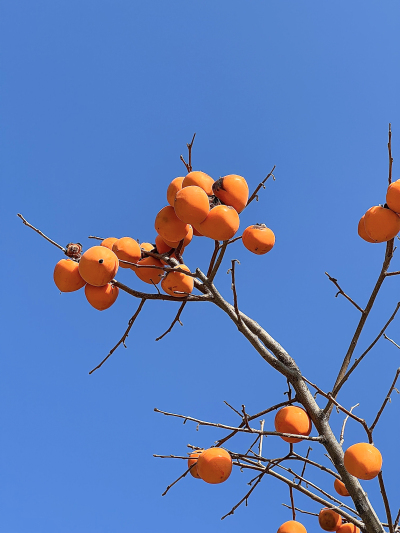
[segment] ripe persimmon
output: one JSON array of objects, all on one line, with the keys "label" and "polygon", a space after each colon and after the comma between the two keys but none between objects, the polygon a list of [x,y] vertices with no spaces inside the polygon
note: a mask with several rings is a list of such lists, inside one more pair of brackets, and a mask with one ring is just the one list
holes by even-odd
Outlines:
[{"label": "ripe persimmon", "polygon": [[168,185],[167,194],[167,200],[169,204],[173,207],[176,194],[182,187],[182,183],[184,179],[184,177],[178,177],[174,179],[173,179],[169,186]]},{"label": "ripe persimmon", "polygon": [[199,171],[193,171],[188,173],[184,179],[182,183],[182,188],[189,186],[197,186],[203,189],[209,197],[214,194],[212,188],[214,182],[213,178],[203,172]]},{"label": "ripe persimmon", "polygon": [[345,497],[350,496],[350,495],[346,488],[344,484],[341,480],[337,479],[335,479],[334,483],[334,487],[337,493],[342,496]]},{"label": "ripe persimmon", "polygon": [[162,276],[164,275],[164,271],[156,268],[141,268],[147,266],[152,266],[163,267],[162,263],[157,259],[151,256],[147,256],[136,263],[140,268],[135,267],[131,267],[137,276],[144,282],[150,284],[158,284],[161,280]]},{"label": "ripe persimmon", "polygon": [[400,213],[400,179],[390,184],[388,188],[386,198],[386,202],[389,208],[396,213]]},{"label": "ripe persimmon", "polygon": [[206,482],[212,484],[217,484],[226,481],[230,475],[232,470],[232,460],[230,455],[225,449],[214,447],[203,451],[199,456],[197,462],[197,471],[199,476]]},{"label": "ripe persimmon", "polygon": [[158,234],[164,239],[175,242],[182,240],[185,237],[189,230],[189,225],[179,219],[176,215],[173,206],[166,206],[160,210],[156,217],[155,222],[155,228]]},{"label": "ripe persimmon", "polygon": [[95,246],[90,248],[83,254],[79,263],[79,272],[82,278],[88,283],[94,286],[103,286],[110,282],[114,277],[118,269],[119,263],[118,258],[112,250],[102,246]]},{"label": "ripe persimmon", "polygon": [[174,208],[177,217],[184,222],[190,224],[198,224],[204,221],[208,214],[210,209],[209,203],[209,199],[205,191],[200,187],[194,185],[185,187],[178,191],[175,197]]},{"label": "ripe persimmon", "polygon": [[196,236],[201,237],[205,235],[202,234],[193,226],[193,235]]},{"label": "ripe persimmon", "polygon": [[365,229],[364,220],[365,222],[365,215],[363,215],[360,220],[358,226],[358,234],[361,238],[367,242],[371,243],[375,243],[377,241],[375,241],[369,237]]},{"label": "ripe persimmon", "polygon": [[[193,235],[193,228],[190,224],[189,226],[189,230],[187,234],[184,239],[182,250],[191,242]],[[166,244],[172,248],[177,248],[179,245],[180,241],[176,242],[171,241],[163,239],[165,243]]]},{"label": "ripe persimmon", "polygon": [[100,243],[100,245],[109,248],[111,251],[113,246],[113,245],[118,239],[119,238],[110,237],[105,239]]},{"label": "ripe persimmon", "polygon": [[140,247],[142,250],[143,251],[152,251],[154,249],[154,245],[150,243],[146,242],[142,243],[140,243]]},{"label": "ripe persimmon", "polygon": [[[194,283],[193,277],[186,275],[181,272],[169,271],[166,276],[162,279],[161,284],[162,289],[168,294],[178,298],[183,297],[189,294],[193,291]],[[187,266],[182,264],[177,267],[175,267],[190,272],[190,270]]]},{"label": "ripe persimmon", "polygon": [[197,471],[197,460],[198,458],[204,450],[196,450],[191,453],[188,460],[188,469],[192,465],[194,465],[190,470],[191,475],[195,478],[200,479],[202,479],[201,478]]},{"label": "ripe persimmon", "polygon": [[250,251],[258,255],[262,255],[270,251],[273,247],[275,243],[275,236],[271,229],[267,228],[265,224],[257,224],[247,227],[244,231],[242,237],[242,241],[245,247]]},{"label": "ripe persimmon", "polygon": [[167,244],[166,243],[163,238],[159,235],[157,235],[155,239],[156,248],[158,253],[161,254],[163,254],[169,252],[173,247]]},{"label": "ripe persimmon", "polygon": [[378,449],[371,444],[367,443],[358,443],[349,447],[344,454],[344,466],[349,473],[359,479],[368,480],[375,478],[381,470],[382,466],[382,456]]},{"label": "ripe persimmon", "polygon": [[214,194],[226,205],[229,205],[235,208],[238,213],[241,213],[247,204],[249,193],[249,189],[246,180],[241,176],[233,174],[222,177],[214,182],[212,189]]},{"label": "ripe persimmon", "polygon": [[81,276],[79,272],[79,263],[70,259],[61,259],[56,265],[54,271],[53,277],[56,285],[58,289],[62,292],[72,292],[80,289],[87,283]]},{"label": "ripe persimmon", "polygon": [[113,305],[117,298],[119,293],[119,289],[110,283],[103,286],[93,286],[86,283],[85,290],[85,295],[89,303],[96,309],[100,311],[107,309]]},{"label": "ripe persimmon", "polygon": [[353,524],[351,523],[347,523],[343,524],[338,528],[337,533],[360,533],[360,529]]},{"label": "ripe persimmon", "polygon": [[324,531],[332,532],[337,530],[341,526],[342,522],[342,517],[336,512],[332,509],[328,508],[323,508],[319,513],[318,518],[319,524]]},{"label": "ripe persimmon", "polygon": [[380,206],[373,206],[364,214],[364,227],[367,234],[374,242],[385,242],[395,237],[400,230],[400,217],[394,212],[391,209]]},{"label": "ripe persimmon", "polygon": [[281,525],[278,530],[277,533],[307,533],[307,531],[305,527],[299,522],[292,520],[290,520]]},{"label": "ripe persimmon", "polygon": [[[311,419],[305,410],[296,406],[286,406],[278,411],[275,417],[275,428],[277,432],[308,436],[310,434],[312,427]],[[301,441],[301,438],[287,437],[282,436],[281,438],[285,441],[291,443],[296,443]]]},{"label": "ripe persimmon", "polygon": [[[130,262],[135,263],[141,259],[141,251],[140,246],[137,241],[130,237],[124,237],[117,240],[113,245],[112,250],[117,256],[121,260]],[[130,268],[130,266],[123,263],[120,263],[121,268]]]},{"label": "ripe persimmon", "polygon": [[196,229],[205,236],[215,240],[222,241],[228,240],[232,238],[238,230],[240,223],[239,216],[236,210],[232,206],[217,205],[210,211],[205,220],[201,223],[196,225]]}]

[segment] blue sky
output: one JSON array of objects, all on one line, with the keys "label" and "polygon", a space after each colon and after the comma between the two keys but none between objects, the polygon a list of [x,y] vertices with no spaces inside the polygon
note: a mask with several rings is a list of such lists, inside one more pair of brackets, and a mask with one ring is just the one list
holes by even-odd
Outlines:
[{"label": "blue sky", "polygon": [[[0,7],[1,89],[1,150],[3,254],[2,338],[0,532],[9,533],[209,532],[237,532],[252,528],[274,531],[291,515],[280,503],[290,503],[287,488],[266,478],[248,502],[224,521],[219,520],[248,491],[249,474],[235,471],[227,482],[217,487],[185,478],[164,497],[160,494],[184,469],[183,461],[154,459],[152,454],[186,454],[186,443],[208,447],[224,433],[154,414],[153,407],[226,424],[238,423],[223,401],[255,413],[284,399],[285,381],[267,366],[222,314],[208,304],[187,305],[179,325],[159,343],[154,341],[170,324],[179,304],[148,301],[123,348],[92,376],[87,374],[119,339],[139,302],[122,293],[113,308],[101,313],[87,305],[83,292],[60,295],[51,278],[61,253],[19,222],[17,211],[62,245],[78,241],[89,248],[88,234],[155,240],[154,216],[166,204],[166,186],[185,171],[179,157],[196,131],[193,166],[216,178],[233,172],[244,176],[252,189],[276,164],[275,178],[241,218],[241,228],[262,221],[276,233],[276,247],[264,257],[253,256],[238,242],[231,247],[216,282],[222,293],[230,300],[229,259],[238,258],[237,281],[240,308],[258,321],[291,353],[307,377],[329,391],[357,323],[359,312],[339,296],[323,272],[328,271],[361,306],[365,305],[383,260],[384,245],[369,245],[357,237],[357,221],[369,207],[384,202],[387,180],[387,129],[390,121],[393,131],[394,179],[400,178],[399,38],[399,2],[235,1],[150,2],[90,0],[49,1],[3,0]],[[399,349],[381,339],[339,397],[347,408],[359,402],[357,414],[372,421],[399,366]],[[394,443],[398,439],[399,399],[395,393],[376,431],[375,442],[383,453],[385,481],[394,506],[400,469]],[[387,279],[357,349],[358,355],[373,340],[399,301],[399,278]],[[184,251],[188,267],[206,269],[214,243],[199,238]],[[364,484],[382,519],[384,515],[376,480]],[[271,436],[263,446],[273,457],[286,452],[286,444]],[[346,428],[345,447],[365,437],[352,421]],[[117,279],[143,291],[144,286],[133,273],[122,271]],[[318,513],[319,505],[295,495],[297,507]],[[250,440],[242,436],[230,444],[233,451],[245,450]],[[400,342],[398,317],[388,329],[388,335]],[[310,532],[316,527],[315,517],[299,516]],[[333,427],[338,436],[343,416],[333,415]],[[320,485],[330,490],[330,479],[315,475]],[[312,456],[324,462],[323,452],[314,446]],[[400,270],[400,257],[394,254],[393,270]]]}]

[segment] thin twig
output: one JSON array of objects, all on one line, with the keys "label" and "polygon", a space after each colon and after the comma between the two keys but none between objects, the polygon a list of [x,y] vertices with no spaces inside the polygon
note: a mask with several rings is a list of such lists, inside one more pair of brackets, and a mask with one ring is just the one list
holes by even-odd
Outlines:
[{"label": "thin twig", "polygon": [[[375,419],[369,428],[370,432],[372,433],[375,428],[376,424],[377,424],[382,413],[387,404],[387,403],[391,401],[390,395],[395,389],[396,382],[399,376],[400,372],[400,368],[398,368],[396,372],[395,377],[387,394],[377,414]],[[397,389],[395,390],[399,392]]]},{"label": "thin twig", "polygon": [[223,429],[232,430],[239,432],[259,434],[262,435],[281,436],[295,438],[301,438],[302,440],[321,441],[322,439],[320,436],[316,437],[305,436],[303,435],[293,434],[278,432],[266,431],[262,431],[252,428],[248,429],[243,427],[234,427],[223,424],[204,421],[194,418],[189,416],[171,413],[167,412],[154,408],[154,411],[163,414],[167,416],[171,416],[179,418],[186,420],[195,422],[200,425],[215,427]]},{"label": "thin twig", "polygon": [[346,424],[348,419],[354,408],[355,408],[360,405],[359,404],[358,402],[356,405],[352,406],[349,412],[345,418],[343,422],[343,423],[340,435],[340,445],[342,446],[344,442],[344,433]]},{"label": "thin twig", "polygon": [[128,336],[131,329],[137,317],[142,309],[144,304],[147,299],[143,298],[140,303],[137,310],[128,322],[128,326],[125,332],[121,338],[116,345],[112,348],[107,356],[94,368],[88,373],[91,374],[96,370],[102,366],[105,362],[114,352],[122,343],[125,347],[125,341]]},{"label": "thin twig", "polygon": [[398,348],[400,349],[400,345],[398,345],[395,341],[390,338],[384,333],[383,335],[385,339],[389,341],[393,344]]},{"label": "thin twig", "polygon": [[242,323],[238,306],[237,294],[235,280],[235,265],[236,263],[240,264],[240,261],[236,259],[231,260],[232,267],[227,272],[227,273],[231,272],[232,282],[231,286],[233,294],[235,312],[236,312],[238,324],[239,329]]},{"label": "thin twig", "polygon": [[184,164],[186,168],[188,173],[190,173],[192,170],[192,148],[196,134],[195,132],[190,143],[187,143],[188,153],[188,163],[187,163],[181,154],[180,159]]},{"label": "thin twig", "polygon": [[336,297],[340,294],[341,294],[349,301],[362,313],[364,313],[364,311],[357,303],[344,292],[338,283],[336,278],[331,277],[326,271],[325,273],[329,279],[338,289],[338,291],[335,296]]},{"label": "thin twig", "polygon": [[384,504],[390,533],[394,533],[394,531],[391,513],[390,507],[385,487],[383,479],[382,471],[380,471],[378,475],[379,484],[380,486],[380,490]]},{"label": "thin twig", "polygon": [[[307,461],[304,461],[303,468],[302,467],[301,477],[304,477],[305,472],[307,464]],[[306,459],[308,459],[309,455],[313,448],[309,447],[306,454]],[[301,484],[302,480],[301,481],[300,479],[299,484]]]},{"label": "thin twig", "polygon": [[274,182],[275,180],[275,176],[273,175],[273,171],[274,171],[276,167],[275,164],[270,172],[263,181],[259,183],[255,190],[250,197],[247,203],[246,207],[256,198],[258,201],[258,196],[257,194],[260,189],[263,188],[265,189],[265,183],[272,175]]},{"label": "thin twig", "polygon": [[228,241],[224,241],[220,248],[219,254],[214,266],[209,276],[208,275],[208,280],[211,284],[215,277],[221,264],[223,258],[228,244]]},{"label": "thin twig", "polygon": [[214,265],[220,246],[219,241],[217,240],[215,240],[214,250],[209,264],[209,267],[207,271],[207,277],[209,277],[213,269]]},{"label": "thin twig", "polygon": [[102,241],[106,239],[96,236],[90,236],[92,235],[88,236],[89,239],[93,239]]},{"label": "thin twig", "polygon": [[242,418],[242,414],[232,406],[226,401],[223,402],[237,414]]},{"label": "thin twig", "polygon": [[[296,507],[295,506],[295,510],[301,513],[310,515],[315,516],[319,516],[318,513],[314,513],[302,510]],[[282,506],[284,506],[290,509],[292,508],[291,506],[284,503],[282,503]]]},{"label": "thin twig", "polygon": [[[264,437],[261,433],[259,444],[259,456],[262,456],[263,438]],[[264,419],[260,421],[260,429],[262,433],[264,430],[264,425],[265,421]]]},{"label": "thin twig", "polygon": [[400,271],[392,271],[394,272],[390,272],[386,273],[386,277],[391,276],[400,275]]},{"label": "thin twig", "polygon": [[61,250],[65,253],[67,250],[63,247],[45,235],[43,232],[36,228],[28,222],[27,221],[22,215],[23,214],[18,213],[17,216],[21,219],[24,224],[32,229],[44,238],[49,242]]},{"label": "thin twig", "polygon": [[235,510],[244,502],[246,502],[246,506],[247,506],[247,502],[249,497],[254,490],[261,481],[263,477],[266,474],[262,473],[258,476],[258,478],[256,482],[242,499],[232,508],[230,512],[229,512],[220,519],[223,520],[228,516],[233,515]]},{"label": "thin twig", "polygon": [[162,496],[165,496],[171,488],[189,473],[191,469],[195,466],[195,463],[194,463],[180,476],[172,483],[170,484],[162,494]]},{"label": "thin twig", "polygon": [[289,489],[291,505],[292,513],[292,519],[295,520],[296,520],[296,515],[294,503],[293,491],[293,487],[289,485]]},{"label": "thin twig", "polygon": [[180,319],[180,316],[187,302],[188,301],[184,301],[179,308],[179,309],[176,315],[169,328],[160,336],[155,339],[157,341],[161,340],[161,339],[169,333],[173,328],[176,322],[180,322],[179,323],[182,327],[183,325]]}]

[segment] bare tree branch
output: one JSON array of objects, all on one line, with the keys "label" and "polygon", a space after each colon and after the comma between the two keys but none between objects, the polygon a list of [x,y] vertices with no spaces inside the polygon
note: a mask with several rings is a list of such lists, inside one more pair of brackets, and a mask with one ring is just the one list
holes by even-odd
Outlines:
[{"label": "bare tree branch", "polygon": [[231,262],[232,266],[227,272],[227,273],[231,272],[232,282],[231,286],[233,294],[234,302],[234,306],[236,313],[239,325],[241,325],[241,319],[238,307],[238,303],[236,287],[235,280],[235,265],[236,263],[240,264],[240,261],[234,258]]},{"label": "bare tree branch", "polygon": [[273,180],[275,180],[275,176],[273,174],[274,169],[275,171],[276,166],[275,164],[270,172],[263,181],[259,183],[255,190],[250,197],[247,203],[246,208],[254,199],[258,200],[258,194],[257,194],[261,188],[265,188],[265,184],[268,179],[272,176]]},{"label": "bare tree branch", "polygon": [[103,365],[105,362],[114,352],[122,343],[126,349],[125,343],[125,339],[126,340],[133,325],[137,317],[141,311],[146,300],[146,298],[143,298],[140,303],[137,310],[128,322],[128,326],[126,330],[121,338],[116,345],[112,348],[107,356],[94,368],[88,373],[91,374]]},{"label": "bare tree branch", "polygon": [[180,319],[180,316],[187,302],[185,301],[184,301],[179,308],[179,309],[176,315],[169,328],[160,336],[155,339],[157,341],[161,340],[161,339],[169,333],[173,328],[176,322],[180,322],[179,323],[182,327],[183,325]]},{"label": "bare tree branch", "polygon": [[256,483],[255,483],[243,498],[232,508],[230,512],[221,517],[221,520],[224,520],[227,516],[232,515],[233,515],[235,510],[244,502],[246,502],[246,506],[247,506],[247,502],[249,497],[254,490],[261,481],[265,473],[261,473],[256,479],[257,479]]},{"label": "bare tree branch", "polygon": [[326,271],[325,273],[329,279],[338,289],[338,291],[335,296],[336,297],[340,294],[341,294],[349,301],[362,313],[364,313],[364,310],[357,304],[345,293],[344,292],[338,283],[336,278],[331,277]]},{"label": "bare tree branch", "polygon": [[352,406],[349,412],[345,418],[343,422],[343,423],[340,435],[340,445],[342,446],[344,442],[344,433],[346,424],[349,417],[351,416],[353,409],[360,405],[359,404],[358,402],[356,405]]},{"label": "bare tree branch", "polygon": [[21,219],[24,224],[32,229],[44,238],[49,242],[58,248],[65,253],[67,250],[63,247],[48,237],[42,232],[29,223],[22,215],[23,214],[18,213],[17,216]]},{"label": "bare tree branch", "polygon": [[188,163],[186,163],[186,162],[182,155],[181,154],[180,159],[184,164],[188,173],[190,173],[192,170],[192,148],[196,134],[195,132],[190,143],[187,143],[188,153]]},{"label": "bare tree branch", "polygon": [[375,428],[377,423],[378,423],[379,419],[382,414],[385,407],[386,407],[387,403],[391,401],[390,395],[395,389],[396,382],[399,376],[400,372],[400,368],[398,368],[396,372],[395,377],[387,394],[375,418],[375,419],[369,428],[370,432],[372,433]]},{"label": "bare tree branch", "polygon": [[389,171],[388,180],[389,186],[392,182],[392,170],[393,160],[391,148],[391,138],[392,134],[391,129],[391,123],[389,123],[388,136],[388,147],[389,167]]},{"label": "bare tree branch", "polygon": [[400,349],[400,345],[399,345],[394,341],[390,338],[384,333],[383,335],[385,339],[386,339],[396,346],[396,347]]}]

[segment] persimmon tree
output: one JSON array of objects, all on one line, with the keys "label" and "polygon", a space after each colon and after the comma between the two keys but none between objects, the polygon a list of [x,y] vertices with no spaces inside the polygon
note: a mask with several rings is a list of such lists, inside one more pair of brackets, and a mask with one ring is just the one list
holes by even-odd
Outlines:
[{"label": "persimmon tree", "polygon": [[[147,300],[180,301],[181,305],[169,328],[157,340],[172,332],[186,306],[201,302],[214,305],[234,323],[238,331],[271,368],[287,379],[287,399],[253,414],[248,413],[244,405],[238,410],[227,404],[241,420],[236,426],[201,420],[186,414],[178,414],[155,409],[157,413],[225,430],[227,434],[205,451],[196,445],[189,445],[188,455],[154,455],[188,461],[187,467],[163,494],[188,474],[210,483],[219,483],[228,479],[232,466],[254,471],[249,490],[224,518],[244,504],[267,475],[288,486],[292,519],[282,524],[278,533],[301,533],[306,531],[299,518],[300,513],[316,514],[296,507],[294,501],[296,491],[319,503],[323,508],[317,516],[321,528],[326,531],[379,533],[399,531],[400,509],[395,515],[385,489],[380,452],[373,445],[373,436],[383,412],[396,388],[400,367],[396,372],[377,413],[367,420],[354,414],[353,409],[340,404],[340,391],[382,336],[400,349],[399,345],[384,333],[400,309],[399,301],[369,347],[354,360],[354,354],[368,318],[385,280],[399,275],[400,271],[390,271],[390,265],[395,249],[394,243],[400,228],[400,180],[392,182],[391,130],[389,125],[389,165],[387,203],[370,209],[361,219],[358,230],[360,236],[369,243],[386,242],[382,266],[375,284],[365,306],[359,305],[343,290],[337,279],[325,273],[340,294],[359,311],[360,318],[331,390],[327,392],[303,374],[295,360],[258,322],[241,311],[235,276],[238,260],[230,258],[228,272],[231,276],[232,304],[219,292],[216,279],[233,242],[242,239],[246,248],[261,256],[273,248],[275,240],[274,232],[263,224],[256,224],[245,229],[241,236],[236,236],[241,211],[250,208],[269,178],[275,179],[274,167],[249,196],[247,183],[241,176],[230,175],[215,181],[203,172],[193,171],[192,162],[193,139],[188,145],[188,159],[181,158],[186,168],[187,175],[166,184],[168,205],[160,210],[155,221],[157,236],[154,242],[137,243],[133,238],[89,237],[102,243],[83,252],[80,243],[70,243],[64,248],[32,225],[19,213],[20,220],[68,256],[56,265],[54,279],[58,288],[66,293],[84,288],[89,303],[99,311],[110,307],[117,299],[120,290],[139,300],[138,306],[121,338],[105,357],[90,373],[98,370],[127,338]],[[209,237],[216,242],[206,273],[199,269],[188,269],[183,260],[184,249],[192,239]],[[385,519],[378,516],[359,480],[367,480],[377,477],[386,514]],[[365,441],[343,449],[345,425],[350,417],[365,430]],[[155,290],[145,292],[119,282],[115,277],[120,267],[132,270],[140,280],[151,285]],[[281,438],[288,443],[287,453],[281,457],[267,456],[263,452],[263,440],[266,435]],[[313,460],[310,449],[303,456],[296,451],[298,441],[311,441],[323,447],[328,458],[327,465]],[[328,492],[312,481],[314,468],[331,478],[334,491]],[[344,415],[339,439],[333,432],[330,420],[333,408]],[[243,433],[252,435],[253,442],[248,449],[239,451],[235,447],[235,436]],[[275,411],[275,430],[265,427],[263,417]],[[353,504],[341,501],[347,497]]]}]

